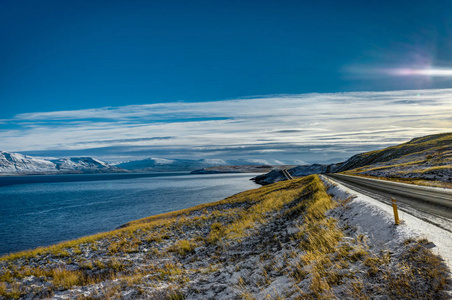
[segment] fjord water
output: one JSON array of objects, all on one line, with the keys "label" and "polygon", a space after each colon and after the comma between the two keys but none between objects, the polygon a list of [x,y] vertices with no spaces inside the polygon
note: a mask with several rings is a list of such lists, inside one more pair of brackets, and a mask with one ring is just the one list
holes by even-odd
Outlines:
[{"label": "fjord water", "polygon": [[112,230],[127,222],[152,215],[181,209],[204,203],[220,200],[236,193],[255,188],[260,187],[249,179],[256,174],[224,174],[192,175],[184,173],[148,173],[146,174],[117,174],[32,176],[10,177],[0,177],[0,254],[4,254],[51,244],[101,232]]}]

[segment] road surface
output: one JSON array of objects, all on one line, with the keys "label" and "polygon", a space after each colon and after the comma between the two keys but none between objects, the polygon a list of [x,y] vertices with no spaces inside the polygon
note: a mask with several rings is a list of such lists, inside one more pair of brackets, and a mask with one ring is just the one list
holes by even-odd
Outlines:
[{"label": "road surface", "polygon": [[420,186],[367,178],[361,177],[338,174],[327,174],[325,176],[343,185],[360,193],[391,205],[391,196],[397,200],[398,205],[401,210],[409,213],[452,232],[452,189],[431,188]]},{"label": "road surface", "polygon": [[283,169],[282,172],[284,176],[285,176],[287,180],[292,180],[293,178],[290,174],[287,169]]}]

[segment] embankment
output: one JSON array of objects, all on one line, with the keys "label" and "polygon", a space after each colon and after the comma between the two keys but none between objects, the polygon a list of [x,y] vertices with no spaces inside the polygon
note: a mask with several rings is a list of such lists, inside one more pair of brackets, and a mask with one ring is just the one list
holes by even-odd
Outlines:
[{"label": "embankment", "polygon": [[304,178],[281,182],[241,193],[217,202],[130,222],[125,228],[49,247],[2,257],[0,261],[0,294],[2,298],[52,297],[58,299],[96,298],[151,299],[257,299],[304,298],[308,299],[333,298],[351,299],[384,298],[446,298],[448,269],[442,261],[429,250],[429,242],[405,236],[395,242],[399,250],[395,254],[371,238],[354,224],[349,224],[341,212],[354,203],[350,198],[332,197],[318,176],[309,176]]}]

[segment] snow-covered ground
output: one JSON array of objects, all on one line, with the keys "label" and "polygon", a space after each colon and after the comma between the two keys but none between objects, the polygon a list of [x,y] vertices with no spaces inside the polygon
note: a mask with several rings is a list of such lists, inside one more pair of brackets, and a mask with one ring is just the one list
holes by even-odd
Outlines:
[{"label": "snow-covered ground", "polygon": [[414,216],[399,210],[399,214],[402,224],[398,226],[394,225],[393,208],[388,205],[372,198],[361,194],[338,183],[321,176],[323,181],[330,185],[328,192],[338,199],[345,199],[352,196],[353,200],[347,205],[348,208],[342,212],[341,221],[347,221],[349,225],[355,226],[373,240],[373,244],[382,248],[386,248],[392,251],[397,251],[396,247],[409,237],[420,238],[425,238],[432,242],[432,251],[442,257],[450,269],[452,268],[452,233],[420,219]]}]

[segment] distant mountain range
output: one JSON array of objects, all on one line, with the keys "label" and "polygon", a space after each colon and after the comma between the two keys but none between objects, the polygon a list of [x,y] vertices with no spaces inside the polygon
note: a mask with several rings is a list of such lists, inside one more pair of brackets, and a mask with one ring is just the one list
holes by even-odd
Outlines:
[{"label": "distant mountain range", "polygon": [[268,172],[272,170],[278,170],[290,168],[294,167],[294,165],[227,165],[223,166],[218,166],[199,169],[192,171],[191,174],[210,174],[231,173],[261,173]]},{"label": "distant mountain range", "polygon": [[187,159],[173,159],[151,158],[141,160],[133,161],[116,164],[116,167],[132,171],[154,172],[171,171],[190,171],[222,166],[260,166],[265,165],[271,168],[271,165],[283,165],[282,161],[272,160],[244,159],[236,160],[208,159],[191,160]]},{"label": "distant mountain range", "polygon": [[[289,173],[295,176],[304,176],[314,174],[346,172],[350,174],[382,177],[405,178],[412,178],[452,182],[452,133],[445,133],[416,138],[406,143],[378,150],[358,154],[341,163],[331,164],[305,164],[291,168],[289,163],[274,160],[242,159],[238,160],[204,159],[194,160],[180,159],[149,158],[141,160],[110,164],[91,157],[79,157],[48,159],[38,158],[15,153],[0,151],[0,175],[31,174],[86,173],[139,172],[199,171],[193,172],[199,174],[241,172],[271,171],[266,174],[255,177],[255,181],[262,184],[267,184],[286,179],[280,170],[275,170],[275,166],[280,169],[288,169]],[[253,167],[239,167],[241,166],[255,166]]]},{"label": "distant mountain range", "polygon": [[[149,158],[142,160],[123,162],[115,164],[110,164],[91,157],[79,157],[48,159],[49,158],[39,158],[10,152],[0,151],[0,175],[52,174],[85,173],[101,173],[124,172],[161,172],[190,171],[221,166],[239,166],[243,165],[248,166],[267,166],[268,168],[261,171],[265,172],[272,168],[271,165],[279,165],[283,162],[273,160],[242,159],[238,160],[204,159],[195,160],[181,159]],[[245,170],[237,170],[237,172]]]}]

